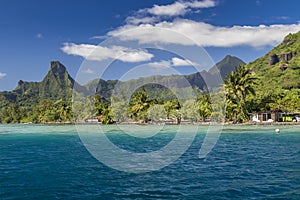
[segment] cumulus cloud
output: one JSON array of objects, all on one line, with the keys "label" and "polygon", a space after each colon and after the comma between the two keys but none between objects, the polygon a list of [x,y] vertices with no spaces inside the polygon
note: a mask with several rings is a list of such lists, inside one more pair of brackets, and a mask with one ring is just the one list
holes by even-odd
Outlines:
[{"label": "cumulus cloud", "polygon": [[151,62],[146,64],[147,66],[155,68],[167,67],[171,67],[188,66],[198,66],[198,64],[187,59],[183,59],[176,57],[174,57],[170,60],[163,60],[156,62]]},{"label": "cumulus cloud", "polygon": [[212,0],[203,0],[205,1],[200,1],[186,2],[186,4],[188,7],[195,8],[205,8],[214,7],[216,6],[216,2]]},{"label": "cumulus cloud", "polygon": [[213,0],[205,0],[201,1],[195,0],[193,1],[177,1],[171,4],[163,5],[156,5],[156,3],[153,7],[149,8],[146,8],[138,10],[133,16],[129,16],[126,20],[127,24],[135,24],[133,25],[151,23],[149,24],[155,23],[162,20],[160,18],[182,16],[189,12],[195,11],[199,13],[199,9],[212,7],[216,6],[216,2]]},{"label": "cumulus cloud", "polygon": [[278,24],[266,26],[267,25],[251,26],[233,26],[229,27],[215,26],[207,23],[184,19],[177,19],[169,23],[165,21],[154,24],[126,25],[108,33],[109,36],[116,37],[124,41],[137,41],[144,44],[153,43],[188,45],[195,45],[195,42],[198,46],[209,47],[226,47],[243,46],[260,47],[268,45],[278,45],[286,34],[298,32],[300,29],[300,23],[296,24]]},{"label": "cumulus cloud", "polygon": [[171,62],[166,60],[161,60],[163,61],[153,62],[147,63],[146,65],[150,67],[156,68],[167,67],[171,67]]},{"label": "cumulus cloud", "polygon": [[0,79],[4,78],[4,77],[8,75],[5,73],[0,72]]},{"label": "cumulus cloud", "polygon": [[[127,17],[125,25],[117,28],[109,32],[105,36],[93,37],[103,39],[106,37],[114,37],[122,41],[135,41],[141,44],[152,44],[150,45],[170,44],[192,46],[196,45],[202,47],[228,47],[245,46],[257,48],[268,46],[276,46],[283,40],[284,36],[290,33],[294,33],[300,31],[300,23],[290,24],[256,25],[258,26],[237,25],[233,26],[218,26],[203,22],[186,19],[178,18],[178,16],[182,16],[189,12],[200,11],[198,10],[217,6],[216,0],[193,0],[187,1],[179,0],[171,4],[163,5],[155,5],[150,8],[140,9],[131,16]],[[87,44],[83,44],[65,43],[61,50],[67,54],[80,56],[89,60],[94,60],[117,59],[126,62],[134,62],[149,61],[155,56],[145,50],[137,50],[119,46],[103,47]],[[172,66],[182,66],[186,65],[188,61],[177,58],[171,60],[162,62],[153,62],[151,66],[159,66],[163,65]],[[281,16],[280,19],[288,19],[284,16]],[[198,65],[195,63],[189,63],[192,65]]]},{"label": "cumulus cloud", "polygon": [[144,9],[141,11],[149,13],[153,15],[162,16],[172,16],[170,17],[176,16],[183,15],[187,13],[190,9],[197,8],[206,8],[213,7],[216,5],[215,1],[211,0],[206,0],[202,1],[195,1],[189,2],[179,1],[172,3],[174,4],[162,5],[154,5],[152,8]]},{"label": "cumulus cloud", "polygon": [[174,67],[179,66],[197,66],[200,65],[187,59],[182,59],[177,57],[173,57],[172,60],[172,66],[176,66]]},{"label": "cumulus cloud", "polygon": [[155,15],[160,15],[173,16],[184,15],[187,11],[187,6],[182,2],[175,2],[175,3],[168,5],[158,6],[160,5],[155,5],[151,8],[150,9],[146,9],[148,13]]},{"label": "cumulus cloud", "polygon": [[158,22],[159,20],[159,18],[155,17],[143,17],[131,16],[126,18],[126,23],[129,24],[135,24],[133,25],[141,24],[145,24],[149,23],[151,24],[155,22]]},{"label": "cumulus cloud", "polygon": [[67,54],[70,55],[80,56],[88,60],[102,61],[105,60],[110,59],[114,59],[119,60],[125,62],[136,62],[149,61],[155,55],[153,55],[145,50],[139,49],[131,49],[126,47],[118,46],[105,47],[88,44],[83,44],[65,43],[61,50]]}]

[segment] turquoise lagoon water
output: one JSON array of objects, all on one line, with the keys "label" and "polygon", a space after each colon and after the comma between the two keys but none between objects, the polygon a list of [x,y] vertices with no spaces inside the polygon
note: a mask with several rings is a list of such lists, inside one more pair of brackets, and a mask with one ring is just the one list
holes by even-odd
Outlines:
[{"label": "turquoise lagoon water", "polygon": [[[82,143],[74,126],[19,125],[0,125],[0,199],[300,199],[300,126],[225,126],[216,145],[205,159],[199,159],[199,150],[205,136],[206,127],[200,127],[197,134],[188,150],[175,162],[158,171],[136,174],[119,171],[106,166],[93,157],[86,149]],[[161,132],[154,136],[146,138],[132,137],[122,133],[114,126],[106,126],[107,136],[112,142],[122,148],[135,152],[149,152],[157,150],[168,144],[175,136],[177,126],[165,126]],[[146,126],[147,130],[154,130],[155,126]],[[274,132],[275,128],[280,128],[280,135]],[[184,127],[188,135],[190,126]],[[140,131],[144,131],[145,127]]]}]

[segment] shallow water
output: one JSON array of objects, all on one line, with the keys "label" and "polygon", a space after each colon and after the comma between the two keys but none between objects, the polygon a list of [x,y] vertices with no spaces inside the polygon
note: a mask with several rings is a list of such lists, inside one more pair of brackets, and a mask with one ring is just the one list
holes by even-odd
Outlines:
[{"label": "shallow water", "polygon": [[[200,127],[192,144],[180,158],[173,163],[158,171],[137,174],[118,171],[103,164],[93,157],[83,145],[74,126],[17,125],[0,125],[0,199],[146,199],[231,199],[235,198],[244,199],[300,199],[300,126],[224,126],[223,131],[216,145],[205,159],[199,159],[199,151],[208,127]],[[171,126],[163,127],[161,132],[151,137],[135,137],[121,133],[120,128],[116,126],[104,126],[107,136],[114,144],[121,148],[134,152],[149,152],[158,150],[169,143],[176,135],[177,126]],[[98,127],[94,125],[87,127],[96,135]],[[135,127],[135,132],[141,134],[145,127]],[[188,126],[182,126],[187,133],[195,128]],[[157,130],[152,126],[146,126],[146,130]],[[279,135],[274,132],[277,127],[281,130]]]}]

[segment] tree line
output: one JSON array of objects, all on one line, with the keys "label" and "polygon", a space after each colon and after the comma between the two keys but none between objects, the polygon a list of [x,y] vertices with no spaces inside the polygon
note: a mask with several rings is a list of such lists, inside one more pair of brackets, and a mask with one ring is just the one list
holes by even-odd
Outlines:
[{"label": "tree line", "polygon": [[134,121],[142,123],[155,122],[168,119],[175,120],[178,124],[184,119],[191,122],[220,121],[237,121],[244,122],[250,119],[251,113],[260,111],[277,110],[281,110],[285,112],[300,112],[300,93],[299,89],[268,91],[263,91],[263,86],[257,85],[256,78],[253,72],[244,66],[240,66],[226,76],[227,78],[222,86],[223,88],[211,94],[204,93],[198,94],[196,98],[181,100],[176,99],[162,100],[151,98],[144,87],[134,93],[128,102],[124,96],[118,97],[112,96],[109,102],[99,95],[85,97],[78,94],[73,99],[62,99],[56,100],[40,99],[37,103],[30,105],[23,102],[15,103],[11,103],[1,100],[0,119],[0,123],[52,123],[84,121],[91,118],[97,118],[101,123],[106,124]]}]

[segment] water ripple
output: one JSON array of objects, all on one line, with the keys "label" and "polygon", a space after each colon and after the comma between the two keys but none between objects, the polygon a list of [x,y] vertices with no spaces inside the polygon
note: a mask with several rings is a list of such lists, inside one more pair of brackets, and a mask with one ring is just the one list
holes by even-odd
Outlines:
[{"label": "water ripple", "polygon": [[[201,159],[197,157],[199,149],[205,135],[205,128],[201,128],[192,145],[176,162],[159,171],[142,174],[132,174],[116,171],[107,167],[92,157],[84,147],[72,126],[43,126],[35,125],[31,126],[19,125],[6,126],[0,125],[0,199],[299,199],[300,193],[300,136],[298,127],[282,127],[279,135],[275,134],[272,127],[246,127],[239,131],[237,127],[226,127],[216,146],[206,159]],[[121,146],[137,151],[145,150],[150,151],[156,149],[165,144],[173,137],[174,131],[173,127],[167,127],[162,134],[152,138],[148,142],[125,137],[112,127],[107,127],[112,133],[111,138]]]}]

